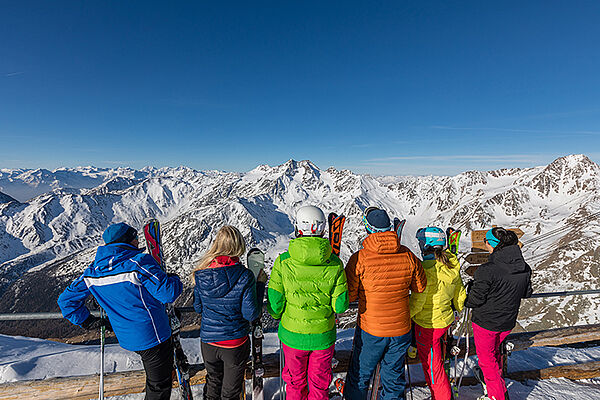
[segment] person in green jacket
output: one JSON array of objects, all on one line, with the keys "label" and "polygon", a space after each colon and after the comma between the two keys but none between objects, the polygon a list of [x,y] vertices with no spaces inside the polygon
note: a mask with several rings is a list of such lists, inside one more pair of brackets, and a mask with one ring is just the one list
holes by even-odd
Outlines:
[{"label": "person in green jacket", "polygon": [[323,237],[327,223],[325,216],[319,208],[312,206],[306,206],[299,209],[296,216],[296,238],[290,241],[288,251],[278,256],[274,263],[268,287],[268,311],[273,318],[280,319],[278,335],[282,345],[285,361],[282,376],[287,385],[286,394],[288,400],[296,400],[305,399],[324,400],[328,399],[328,390],[332,377],[332,360],[336,337],[335,314],[345,312],[348,307],[348,296],[346,278],[342,261],[332,253],[330,242]]},{"label": "person in green jacket", "polygon": [[449,327],[454,321],[453,305],[458,312],[463,309],[466,296],[466,291],[460,276],[460,265],[456,256],[448,250],[443,250],[446,246],[446,233],[438,227],[428,227],[418,230],[417,235],[423,258],[422,264],[427,278],[427,288],[421,293],[412,293],[409,302],[410,314],[415,326],[415,335],[417,350],[422,366],[426,380],[432,394],[432,399],[439,400],[451,400],[452,395],[449,380],[443,366],[445,348],[444,344]]}]

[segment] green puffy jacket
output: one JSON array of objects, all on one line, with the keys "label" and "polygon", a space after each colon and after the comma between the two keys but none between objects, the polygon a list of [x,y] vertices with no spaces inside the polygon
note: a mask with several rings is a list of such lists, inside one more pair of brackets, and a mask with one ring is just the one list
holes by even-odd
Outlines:
[{"label": "green puffy jacket", "polygon": [[466,292],[460,274],[460,265],[455,255],[449,251],[445,251],[453,268],[450,268],[435,260],[425,260],[421,262],[427,278],[427,288],[421,293],[411,293],[409,304],[411,317],[415,323],[425,328],[444,328],[450,325],[454,320],[454,316],[452,308],[452,303],[457,311],[462,311],[466,297]]},{"label": "green puffy jacket", "polygon": [[281,319],[278,332],[280,340],[289,347],[301,350],[321,350],[329,348],[336,340],[335,313],[341,313],[348,309],[348,296],[346,279],[343,264],[339,258],[333,254],[328,240],[320,237],[301,237],[290,241],[288,251],[278,256],[274,264],[268,286],[268,311],[274,319]]}]

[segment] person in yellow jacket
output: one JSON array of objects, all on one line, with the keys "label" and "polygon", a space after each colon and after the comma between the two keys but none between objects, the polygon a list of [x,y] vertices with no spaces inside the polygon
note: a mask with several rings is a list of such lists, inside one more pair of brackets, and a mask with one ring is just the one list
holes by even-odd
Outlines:
[{"label": "person in yellow jacket", "polygon": [[466,291],[460,276],[460,265],[456,256],[448,250],[443,250],[446,246],[446,233],[436,226],[418,229],[417,235],[423,258],[422,264],[427,278],[427,288],[421,293],[412,293],[409,301],[410,313],[412,319],[415,324],[415,337],[418,355],[421,362],[426,380],[432,395],[432,400],[451,400],[452,395],[449,380],[444,368],[445,340],[449,327],[454,321],[453,305],[457,311],[462,311],[466,297]]}]

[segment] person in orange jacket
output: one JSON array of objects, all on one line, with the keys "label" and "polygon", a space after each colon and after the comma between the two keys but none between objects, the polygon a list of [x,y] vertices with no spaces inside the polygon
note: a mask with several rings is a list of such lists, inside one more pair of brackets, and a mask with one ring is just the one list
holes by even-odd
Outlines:
[{"label": "person in orange jacket", "polygon": [[427,284],[426,276],[420,261],[407,247],[401,245],[388,214],[383,210],[370,206],[365,212],[363,218],[368,235],[363,242],[363,248],[352,255],[345,269],[350,302],[358,300],[358,320],[354,338],[353,349],[344,389],[344,398],[351,400],[365,399],[367,394],[371,377],[378,363],[380,363],[380,376],[383,389],[380,399],[405,399],[404,359],[412,338],[409,305],[409,291],[423,292]]}]

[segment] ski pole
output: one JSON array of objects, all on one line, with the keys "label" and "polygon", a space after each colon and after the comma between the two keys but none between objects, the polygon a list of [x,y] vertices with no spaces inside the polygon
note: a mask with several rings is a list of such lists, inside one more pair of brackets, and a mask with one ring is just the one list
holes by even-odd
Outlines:
[{"label": "ski pole", "polygon": [[460,389],[464,375],[464,373],[467,362],[469,356],[470,344],[468,333],[468,324],[470,320],[471,316],[471,308],[465,308],[465,328],[464,332],[466,345],[466,350],[464,359],[461,371],[461,375],[458,381],[457,390],[460,391]]},{"label": "ski pole", "polygon": [[104,323],[105,317],[105,312],[101,307],[100,312],[101,325],[100,332],[100,346],[101,350],[100,359],[100,369],[99,392],[99,400],[104,400],[104,369],[105,347],[105,327]]},{"label": "ski pole", "polygon": [[279,362],[280,370],[280,399],[285,400],[286,395],[284,389],[284,385],[282,376],[284,360],[284,357],[282,343],[280,340],[280,364]]},{"label": "ski pole", "polygon": [[408,387],[410,395],[411,400],[413,400],[412,387],[412,385],[410,375],[410,367],[405,359],[405,368],[407,373],[408,383]]}]

